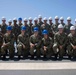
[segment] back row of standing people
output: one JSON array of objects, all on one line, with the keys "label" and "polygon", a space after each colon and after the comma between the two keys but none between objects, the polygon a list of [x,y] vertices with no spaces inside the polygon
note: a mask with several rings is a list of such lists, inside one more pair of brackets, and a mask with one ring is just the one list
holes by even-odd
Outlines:
[{"label": "back row of standing people", "polygon": [[[49,17],[49,23],[46,21],[48,21],[46,17],[43,18],[43,22],[42,20],[42,16],[40,14],[38,17],[38,20],[36,16],[34,19],[34,23],[32,23],[32,19],[30,16],[29,20],[29,24],[27,18],[24,18],[24,25],[22,22],[22,18],[18,18],[18,23],[17,25],[17,20],[15,17],[13,20],[13,24],[12,25],[12,20],[10,19],[9,18],[8,24],[6,24],[6,18],[4,17],[2,17],[2,25],[1,23],[0,27],[2,31],[2,34],[5,34],[6,33],[6,29],[7,25],[9,25],[13,26],[12,27],[12,33],[14,33],[16,41],[18,36],[21,32],[21,29],[20,29],[22,25],[26,26],[27,30],[26,29],[26,34],[30,36],[33,34],[33,29],[34,27],[38,27],[39,29],[39,35],[43,36],[41,34],[44,29],[48,30],[49,36],[53,37],[54,35],[58,30],[58,25],[60,24],[59,21],[59,17],[57,16],[55,16],[55,25],[52,21],[52,19],[53,18]],[[64,19],[62,16],[60,19],[61,24],[65,27],[64,28],[65,33],[69,34],[70,32],[70,26],[74,25],[72,24],[71,23],[71,19],[69,16],[67,19],[67,24],[64,23]]]}]

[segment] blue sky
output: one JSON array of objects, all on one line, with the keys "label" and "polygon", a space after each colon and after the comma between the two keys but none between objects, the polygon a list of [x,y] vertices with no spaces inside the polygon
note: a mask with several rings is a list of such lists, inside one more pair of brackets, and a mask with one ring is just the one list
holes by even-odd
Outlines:
[{"label": "blue sky", "polygon": [[[44,17],[50,18],[49,17],[51,16],[54,20],[54,18],[57,14],[59,17],[63,16],[65,20],[66,23],[66,19],[69,15],[72,19],[72,23],[74,23],[74,20],[76,17],[75,13],[76,15],[76,0],[0,0],[0,20],[2,16],[4,16],[8,19],[6,20],[11,19],[13,19],[15,17],[19,18],[18,17],[26,18],[24,17],[29,18],[31,15],[32,18],[37,17],[38,17],[39,13],[40,14]],[[0,22],[1,24],[1,20]]]}]

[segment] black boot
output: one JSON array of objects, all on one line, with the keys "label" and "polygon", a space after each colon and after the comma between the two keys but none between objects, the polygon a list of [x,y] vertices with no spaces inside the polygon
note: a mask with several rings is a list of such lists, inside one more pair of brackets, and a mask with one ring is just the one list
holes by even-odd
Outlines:
[{"label": "black boot", "polygon": [[38,54],[37,59],[40,59],[40,55],[39,56]]},{"label": "black boot", "polygon": [[10,56],[10,59],[13,60],[14,58],[14,56]]},{"label": "black boot", "polygon": [[43,58],[46,59],[46,55],[44,55]]},{"label": "black boot", "polygon": [[34,55],[31,55],[31,59],[34,59]]},{"label": "black boot", "polygon": [[59,60],[62,60],[64,58],[61,56],[59,56]]},{"label": "black boot", "polygon": [[21,56],[19,54],[18,57],[19,61],[21,58]]},{"label": "black boot", "polygon": [[4,54],[2,60],[5,60],[6,58],[6,56]]},{"label": "black boot", "polygon": [[76,59],[76,56],[73,56],[73,59]]},{"label": "black boot", "polygon": [[68,58],[71,60],[71,56],[69,54]]},{"label": "black boot", "polygon": [[55,60],[57,60],[57,56],[59,55],[55,54]]},{"label": "black boot", "polygon": [[28,55],[23,55],[23,59],[28,59]]}]

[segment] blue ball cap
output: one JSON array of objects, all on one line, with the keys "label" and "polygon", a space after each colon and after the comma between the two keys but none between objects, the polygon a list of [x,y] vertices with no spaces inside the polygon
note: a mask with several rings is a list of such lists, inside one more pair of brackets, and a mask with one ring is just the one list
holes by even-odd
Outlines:
[{"label": "blue ball cap", "polygon": [[21,20],[22,22],[22,18],[21,17],[17,19],[19,20],[17,21],[20,21]]},{"label": "blue ball cap", "polygon": [[43,30],[42,32],[43,36],[44,34],[48,34],[48,31],[47,30]]},{"label": "blue ball cap", "polygon": [[34,27],[34,32],[35,32],[39,30],[38,27]]},{"label": "blue ball cap", "polygon": [[26,30],[26,26],[21,26],[21,30]]},{"label": "blue ball cap", "polygon": [[11,26],[7,26],[6,30],[12,30],[12,27]]}]

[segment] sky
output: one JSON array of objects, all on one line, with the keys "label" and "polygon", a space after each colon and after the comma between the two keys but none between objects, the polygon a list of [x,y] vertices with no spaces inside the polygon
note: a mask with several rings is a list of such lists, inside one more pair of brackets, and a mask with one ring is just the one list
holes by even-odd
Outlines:
[{"label": "sky", "polygon": [[26,16],[26,18],[33,17],[31,18],[38,17],[38,15],[42,15],[43,18],[46,17],[48,18],[51,17],[53,18],[53,22],[54,22],[54,18],[55,16],[59,16],[59,17],[63,16],[65,20],[65,24],[66,22],[66,20],[69,15],[72,19],[72,23],[74,24],[75,22],[74,21],[76,17],[75,13],[76,15],[76,0],[0,0],[0,24],[1,22],[1,17],[3,16],[7,17],[6,18],[8,22],[8,19],[13,19],[15,16],[18,20],[19,17],[25,18]]}]

